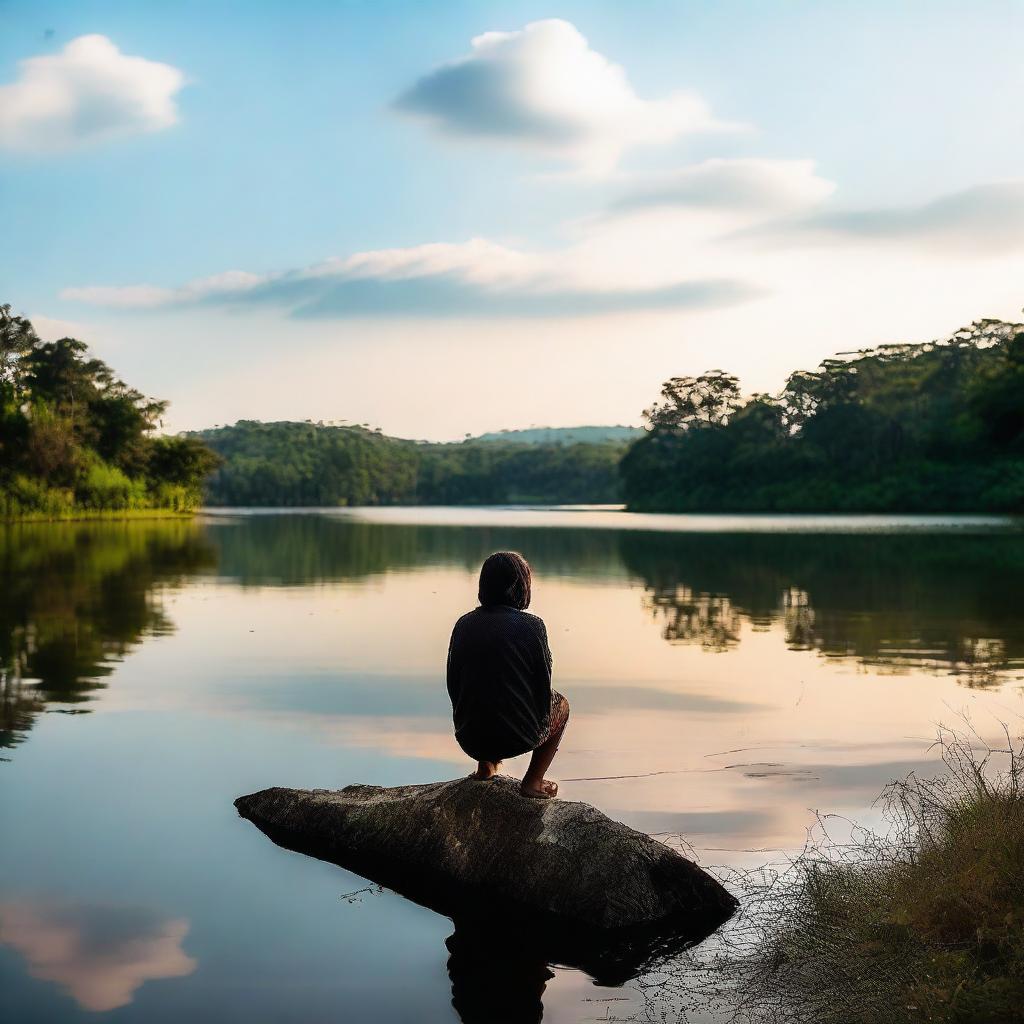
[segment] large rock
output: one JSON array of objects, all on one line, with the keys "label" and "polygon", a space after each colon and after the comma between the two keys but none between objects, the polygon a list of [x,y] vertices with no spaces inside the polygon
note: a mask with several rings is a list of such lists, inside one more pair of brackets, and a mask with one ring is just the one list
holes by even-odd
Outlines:
[{"label": "large rock", "polygon": [[629,976],[656,951],[680,948],[706,935],[734,912],[736,901],[718,881],[669,847],[612,819],[588,804],[562,800],[538,801],[521,796],[518,782],[502,776],[488,783],[469,779],[391,788],[355,785],[340,791],[271,788],[236,800],[237,810],[280,845],[337,863],[453,918],[464,933],[478,922],[515,921],[539,928],[557,948],[549,958],[584,966],[599,962],[601,971]]}]

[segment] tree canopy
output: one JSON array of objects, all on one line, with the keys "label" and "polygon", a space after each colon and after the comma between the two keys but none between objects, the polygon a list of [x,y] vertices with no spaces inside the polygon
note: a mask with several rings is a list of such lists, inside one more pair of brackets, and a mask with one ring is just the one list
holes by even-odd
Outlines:
[{"label": "tree canopy", "polygon": [[826,359],[817,370],[793,372],[779,395],[757,394],[742,400],[736,379],[720,370],[666,381],[659,400],[646,413],[649,431],[629,449],[621,464],[625,500],[632,509],[676,511],[1024,511],[1024,325],[989,319],[978,321],[943,340],[921,345],[893,344]]},{"label": "tree canopy", "polygon": [[0,515],[64,516],[85,510],[193,509],[201,500],[203,481],[216,463],[216,455],[195,439],[155,435],[168,403],[147,397],[118,378],[108,365],[91,355],[85,342],[67,337],[51,342],[41,342],[28,319],[12,313],[10,305],[0,306]]}]

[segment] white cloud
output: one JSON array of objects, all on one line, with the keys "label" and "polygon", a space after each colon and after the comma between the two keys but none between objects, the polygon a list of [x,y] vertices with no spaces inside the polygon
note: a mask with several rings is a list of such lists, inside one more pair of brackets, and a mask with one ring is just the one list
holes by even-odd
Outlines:
[{"label": "white cloud", "polygon": [[83,35],[69,42],[59,54],[34,57],[21,62],[19,79],[0,87],[0,145],[23,151],[58,151],[123,135],[156,131],[173,125],[179,119],[174,97],[186,82],[183,73],[172,66],[121,53],[113,41],[101,35]]},{"label": "white cloud", "polygon": [[463,243],[433,243],[400,249],[369,251],[321,262],[310,267],[261,276],[236,270],[171,289],[147,285],[74,287],[63,290],[60,298],[113,308],[134,309],[198,305],[271,306],[305,318],[397,317],[561,317],[644,309],[705,307],[730,304],[750,298],[753,290],[726,276],[712,278],[705,275],[619,278],[585,262],[585,252],[569,250],[541,253],[514,249],[483,239],[472,239]]},{"label": "white cloud", "polygon": [[[826,200],[834,186],[816,174],[810,161],[712,160],[657,178],[635,178],[608,213],[584,223],[573,243],[545,251],[515,248],[482,238],[361,252],[303,267],[263,275],[236,270],[170,287],[147,285],[67,287],[60,298],[97,306],[122,309],[188,308],[277,309],[295,318],[344,320],[402,318],[512,320],[527,317],[557,319],[612,313],[725,309],[756,298],[802,291],[812,280],[844,279],[840,267],[890,267],[888,281],[927,275],[936,265],[988,262],[1024,248],[1024,182],[974,188],[917,206],[883,211],[838,211]],[[906,245],[916,246],[917,260],[908,265]],[[823,266],[819,247],[829,245],[829,262]]]},{"label": "white cloud", "polygon": [[623,68],[592,49],[583,35],[568,21],[552,19],[530,23],[521,31],[484,33],[471,41],[471,52],[426,74],[395,101],[398,110],[425,118],[442,133],[463,138],[521,143],[572,161],[592,171],[608,170],[615,164],[623,150],[634,145],[666,143],[685,133],[720,130],[729,126],[715,120],[705,102],[695,94],[681,91],[659,100],[643,100],[634,91]]},{"label": "white cloud", "polygon": [[712,159],[668,173],[633,176],[612,205],[612,211],[617,213],[647,209],[683,208],[733,212],[756,218],[785,214],[820,203],[835,191],[835,183],[818,176],[814,160],[778,160],[751,158]]}]

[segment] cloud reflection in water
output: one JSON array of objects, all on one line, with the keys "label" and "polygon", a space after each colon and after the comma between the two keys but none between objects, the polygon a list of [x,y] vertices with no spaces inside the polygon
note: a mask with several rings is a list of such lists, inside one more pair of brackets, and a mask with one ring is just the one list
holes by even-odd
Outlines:
[{"label": "cloud reflection in water", "polygon": [[61,985],[82,1009],[95,1012],[109,1011],[132,1003],[136,991],[145,981],[189,976],[198,963],[181,948],[189,927],[187,919],[163,917],[155,911],[138,907],[35,901],[22,898],[0,902],[0,943],[10,947],[25,957],[31,977]]}]

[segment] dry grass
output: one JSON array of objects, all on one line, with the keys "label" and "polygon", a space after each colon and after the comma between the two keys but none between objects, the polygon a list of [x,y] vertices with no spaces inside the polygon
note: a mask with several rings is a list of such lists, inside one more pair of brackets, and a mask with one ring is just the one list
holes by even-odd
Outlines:
[{"label": "dry grass", "polygon": [[1005,746],[988,746],[969,725],[962,731],[942,730],[937,741],[947,771],[935,780],[912,776],[889,786],[880,798],[887,825],[880,833],[847,824],[844,840],[829,838],[839,830],[837,819],[821,818],[802,854],[781,870],[765,869],[727,879],[741,899],[741,912],[710,950],[642,984],[654,1020],[709,1020],[777,1024],[1008,1024],[1024,1021],[1024,741],[1006,736]]},{"label": "dry grass", "polygon": [[825,828],[784,873],[747,882],[747,912],[724,956],[738,976],[739,1017],[754,1020],[896,1024],[924,1022],[1000,1024],[1024,1020],[1024,744],[1006,735],[1006,746],[992,748],[973,732],[941,731],[938,743],[948,772],[937,779],[909,778],[889,786],[881,798],[890,827],[883,835],[856,827],[844,843],[829,842]]}]

